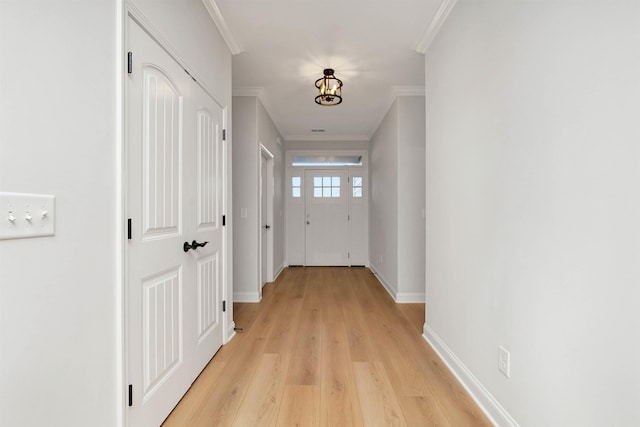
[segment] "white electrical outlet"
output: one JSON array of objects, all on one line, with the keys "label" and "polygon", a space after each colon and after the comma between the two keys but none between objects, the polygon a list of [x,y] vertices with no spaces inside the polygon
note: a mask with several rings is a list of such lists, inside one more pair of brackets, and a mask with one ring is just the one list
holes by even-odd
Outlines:
[{"label": "white electrical outlet", "polygon": [[38,237],[43,236],[50,236],[55,234],[55,199],[53,195],[26,194],[18,193],[0,193],[0,240]]},{"label": "white electrical outlet", "polygon": [[510,378],[510,352],[502,346],[499,346],[499,361],[498,365],[499,371],[503,373],[507,378]]}]

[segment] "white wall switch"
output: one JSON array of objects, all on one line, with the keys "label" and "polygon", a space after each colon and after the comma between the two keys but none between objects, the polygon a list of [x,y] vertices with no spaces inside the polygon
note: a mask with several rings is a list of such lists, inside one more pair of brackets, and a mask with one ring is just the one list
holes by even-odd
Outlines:
[{"label": "white wall switch", "polygon": [[46,236],[51,236],[55,234],[55,197],[51,195],[28,194],[18,193],[8,193],[0,192],[0,240],[37,237]]}]

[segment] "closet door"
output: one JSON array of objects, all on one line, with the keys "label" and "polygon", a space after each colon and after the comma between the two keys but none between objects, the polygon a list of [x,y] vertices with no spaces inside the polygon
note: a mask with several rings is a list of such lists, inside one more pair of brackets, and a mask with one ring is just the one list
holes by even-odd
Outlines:
[{"label": "closet door", "polygon": [[131,221],[131,235],[126,248],[127,287],[126,292],[127,376],[131,389],[128,417],[130,426],[160,425],[175,406],[222,343],[221,293],[222,235],[220,219],[222,187],[220,153],[222,110],[185,72],[171,56],[133,20],[129,20],[129,49],[132,53],[133,69],[127,76],[127,216]]}]

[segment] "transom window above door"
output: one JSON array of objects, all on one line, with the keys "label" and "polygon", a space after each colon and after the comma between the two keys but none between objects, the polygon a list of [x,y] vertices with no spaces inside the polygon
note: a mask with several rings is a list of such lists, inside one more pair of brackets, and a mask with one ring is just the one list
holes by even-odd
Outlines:
[{"label": "transom window above door", "polygon": [[335,177],[314,177],[313,180],[314,198],[340,198],[340,176]]}]

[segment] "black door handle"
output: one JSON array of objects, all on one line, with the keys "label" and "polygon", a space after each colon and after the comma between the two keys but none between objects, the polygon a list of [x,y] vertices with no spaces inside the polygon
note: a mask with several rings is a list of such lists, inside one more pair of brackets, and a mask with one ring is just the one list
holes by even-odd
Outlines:
[{"label": "black door handle", "polygon": [[183,247],[184,252],[188,252],[191,249],[197,249],[198,247],[202,247],[206,246],[209,242],[207,241],[200,243],[195,240],[194,239],[191,243],[187,242],[184,242]]},{"label": "black door handle", "polygon": [[272,227],[269,225],[265,225],[265,229],[269,229]]}]

